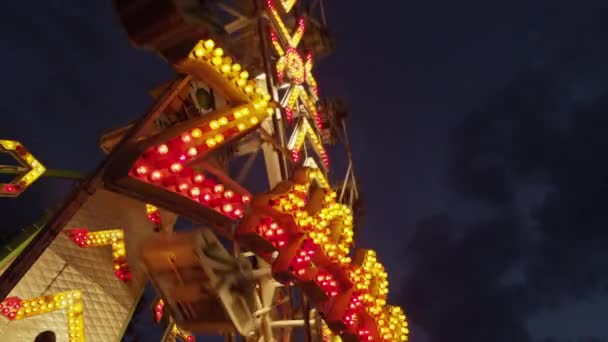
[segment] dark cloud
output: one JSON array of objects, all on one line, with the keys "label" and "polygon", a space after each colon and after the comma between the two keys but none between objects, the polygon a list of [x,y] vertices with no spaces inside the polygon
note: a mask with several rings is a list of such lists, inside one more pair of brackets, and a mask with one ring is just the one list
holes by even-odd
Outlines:
[{"label": "dark cloud", "polygon": [[542,297],[553,298],[561,298],[565,296],[584,297],[591,293],[604,289],[608,286],[608,254],[605,247],[608,243],[608,167],[608,163],[603,156],[608,149],[608,142],[605,132],[608,122],[605,114],[608,109],[608,94],[598,100],[590,107],[576,112],[572,121],[572,126],[566,141],[566,147],[547,171],[555,190],[548,195],[542,206],[535,214],[541,239],[530,267],[530,283]]},{"label": "dark cloud", "polygon": [[[442,215],[428,218],[419,222],[417,233],[407,247],[409,260],[415,265],[408,273],[403,291],[406,298],[406,307],[413,321],[431,335],[433,341],[519,341],[524,342],[529,340],[525,327],[525,317],[528,313],[526,292],[518,285],[503,285],[501,280],[512,268],[516,267],[523,251],[523,233],[517,234],[518,224],[506,218],[480,223],[467,227],[459,227],[446,216]],[[456,234],[464,229],[469,232],[460,238]]]},{"label": "dark cloud", "polygon": [[[420,220],[414,237],[406,248],[406,254],[412,264],[405,279],[402,294],[413,323],[426,331],[432,341],[531,341],[528,318],[543,311],[559,308],[572,300],[588,300],[608,288],[608,228],[608,162],[605,157],[608,147],[606,132],[608,125],[608,74],[599,56],[608,57],[604,36],[608,29],[608,11],[598,8],[593,15],[582,20],[575,40],[547,65],[522,73],[482,107],[472,112],[452,133],[447,178],[450,189],[459,199],[479,202],[494,209],[494,218],[459,224],[445,214]],[[544,190],[540,201],[526,201],[526,189],[541,185]],[[601,341],[601,338],[580,338],[572,341]],[[547,339],[543,342],[566,340]]]},{"label": "dark cloud", "polygon": [[493,205],[502,206],[513,200],[514,192],[512,180],[515,176],[532,175],[543,163],[555,141],[554,134],[546,123],[545,114],[557,111],[557,99],[552,89],[554,81],[550,73],[533,71],[523,75],[513,81],[480,110],[471,113],[453,132],[450,146],[451,150],[448,172],[449,186],[456,192],[468,198],[485,201]]}]

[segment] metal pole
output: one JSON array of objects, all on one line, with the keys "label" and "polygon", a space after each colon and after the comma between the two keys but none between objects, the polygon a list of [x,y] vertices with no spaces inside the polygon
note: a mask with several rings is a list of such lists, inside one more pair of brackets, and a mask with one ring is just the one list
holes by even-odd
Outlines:
[{"label": "metal pole", "polygon": [[161,342],[173,342],[175,341],[175,337],[173,333],[173,327],[175,323],[173,320],[173,318],[169,318],[168,322],[165,328],[163,335],[161,339]]},{"label": "metal pole", "polygon": [[[275,328],[294,327],[301,327],[306,326],[306,323],[304,319],[299,319],[301,320],[280,320],[271,322],[271,327]],[[311,318],[308,322],[308,325],[312,326],[312,325],[316,324],[315,320]]]},{"label": "metal pole", "polygon": [[[263,0],[254,0],[258,23],[258,32],[260,39],[260,46],[263,64],[266,77],[266,81],[267,87],[274,101],[279,102],[278,93],[274,79],[274,70],[272,66],[270,54],[269,55],[270,45],[268,38],[268,28],[264,19],[264,5],[259,3]],[[273,120],[274,131],[278,136],[281,146],[286,146],[285,127],[285,119],[284,115],[281,115],[281,109],[277,107]],[[288,166],[286,158],[282,154],[277,153],[280,163],[282,180],[288,178]]]},{"label": "metal pole", "polygon": [[[342,118],[341,122],[343,133],[344,144],[346,148],[347,152],[347,156],[350,164],[352,164],[352,153],[350,143],[346,122],[344,118]],[[355,188],[355,189],[358,187],[357,182],[355,175],[354,168],[351,172],[352,181]],[[358,190],[356,190],[357,195],[358,197]]]},{"label": "metal pole", "polygon": [[190,76],[185,76],[180,80],[173,83],[160,100],[155,103],[150,110],[131,127],[124,137],[90,176],[81,183],[72,193],[57,212],[51,218],[48,223],[18,256],[14,261],[0,276],[0,298],[5,299],[15,286],[62,230],[63,228],[87,200],[103,182],[103,174],[106,167],[121,151],[135,140],[149,124],[153,122],[168,105],[173,98],[178,95],[180,90],[190,82]]},{"label": "metal pole", "polygon": [[304,306],[303,310],[304,322],[306,338],[306,342],[312,342],[312,333],[311,329],[310,312],[311,310],[310,303],[307,297],[303,295]]},{"label": "metal pole", "polygon": [[327,25],[326,15],[325,12],[325,8],[323,0],[320,0],[320,5],[322,20],[324,27],[328,26]]}]

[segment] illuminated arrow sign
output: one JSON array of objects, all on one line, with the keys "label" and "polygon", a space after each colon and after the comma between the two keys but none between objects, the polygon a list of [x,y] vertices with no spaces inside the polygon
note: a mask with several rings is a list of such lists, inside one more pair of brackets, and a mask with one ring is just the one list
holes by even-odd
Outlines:
[{"label": "illuminated arrow sign", "polygon": [[222,147],[243,137],[259,127],[263,121],[274,113],[270,97],[262,88],[258,88],[254,79],[227,55],[212,40],[200,41],[184,59],[178,62],[175,66],[178,71],[191,75],[205,83],[229,102],[231,107],[218,110],[189,120],[131,146],[109,166],[106,175],[107,184],[124,192],[161,207],[179,207],[179,214],[206,222],[214,222],[216,227],[226,227],[233,220],[243,217],[245,207],[251,198],[248,191],[219,172],[203,172],[204,159]]},{"label": "illuminated arrow sign", "polygon": [[81,290],[73,290],[58,293],[53,295],[47,295],[31,299],[23,300],[18,297],[9,297],[0,303],[0,314],[10,320],[18,320],[49,313],[59,310],[66,309],[69,340],[71,342],[85,342],[83,311],[82,296]]},{"label": "illuminated arrow sign", "polygon": [[124,242],[124,233],[122,229],[107,230],[91,232],[83,228],[77,229],[68,229],[65,232],[75,244],[82,248],[104,246],[109,245],[112,249],[114,273],[121,281],[126,282],[130,280],[132,276],[127,264],[126,250]]},{"label": "illuminated arrow sign", "polygon": [[12,166],[0,165],[0,170],[3,173],[13,173],[19,175],[9,183],[0,183],[0,197],[17,197],[30,185],[38,179],[47,169],[19,142],[11,140],[0,140],[0,152],[8,153],[16,159],[22,166]]}]

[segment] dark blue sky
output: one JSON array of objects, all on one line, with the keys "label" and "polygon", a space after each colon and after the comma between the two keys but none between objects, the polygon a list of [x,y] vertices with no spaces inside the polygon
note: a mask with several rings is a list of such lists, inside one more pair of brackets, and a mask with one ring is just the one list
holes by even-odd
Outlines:
[{"label": "dark blue sky", "polygon": [[[587,195],[569,189],[592,189],[594,184],[578,181],[588,178],[584,171],[591,169],[607,170],[600,161],[606,139],[588,125],[571,123],[583,106],[597,108],[596,100],[607,94],[608,74],[605,67],[608,26],[597,24],[608,19],[605,6],[598,1],[403,1],[377,0],[372,2],[328,1],[328,22],[336,37],[336,52],[329,58],[317,62],[316,73],[322,94],[345,97],[350,109],[350,132],[356,165],[368,212],[359,239],[363,246],[377,249],[389,271],[392,301],[405,304],[414,328],[413,341],[530,341],[548,337],[573,338],[592,336],[608,339],[608,331],[602,319],[608,310],[608,299],[597,291],[606,283],[606,254],[592,254],[591,240],[608,242],[607,236],[592,229],[584,237],[578,224],[559,230],[554,222]],[[135,119],[151,103],[146,90],[171,78],[171,68],[151,53],[134,50],[118,25],[110,1],[53,0],[38,3],[14,2],[4,5],[6,15],[0,25],[3,48],[0,137],[21,139],[47,166],[89,171],[103,158],[97,144],[100,133]],[[69,183],[45,179],[17,200],[0,199],[4,232],[28,223],[67,192]],[[546,197],[547,189],[555,190],[560,201],[572,204],[558,210]],[[509,135],[496,134],[496,123],[509,122]],[[466,165],[481,155],[481,165],[494,165],[470,168]],[[545,155],[572,156],[561,164]],[[546,212],[542,218],[528,218],[531,210]],[[597,118],[595,127],[606,127],[606,121]],[[577,139],[594,133],[598,140]],[[487,160],[501,159],[498,167]],[[571,170],[558,176],[556,170]],[[587,155],[584,164],[577,157]]]}]

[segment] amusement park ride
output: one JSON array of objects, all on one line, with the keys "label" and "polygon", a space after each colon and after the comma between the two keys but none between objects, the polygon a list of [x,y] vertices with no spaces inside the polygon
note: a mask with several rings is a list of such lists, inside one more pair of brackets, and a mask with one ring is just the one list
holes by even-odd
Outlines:
[{"label": "amusement park ride", "polygon": [[[354,226],[360,200],[350,154],[343,106],[337,100],[321,100],[315,77],[313,56],[325,56],[331,49],[322,1],[282,0],[197,1],[193,0],[114,0],[120,20],[134,45],[160,54],[176,71],[175,79],[150,91],[155,104],[135,123],[104,134],[100,144],[107,157],[97,169],[85,179],[57,212],[16,241],[0,262],[0,315],[0,331],[4,341],[32,341],[43,331],[52,330],[59,341],[120,341],[146,283],[150,280],[158,296],[152,308],[153,321],[166,327],[163,341],[193,340],[196,333],[225,336],[227,340],[268,341],[291,341],[305,336],[307,341],[403,341],[408,339],[407,321],[401,308],[387,304],[388,276],[373,250],[354,249]],[[0,195],[15,197],[48,171],[20,142],[0,139],[0,151],[13,155],[23,166],[12,169],[16,180],[0,185]],[[349,163],[344,180],[335,184],[328,179],[330,165],[326,145],[344,145]],[[267,192],[253,194],[244,186],[260,152],[268,182]],[[173,232],[177,216],[196,224],[190,231]]]}]

